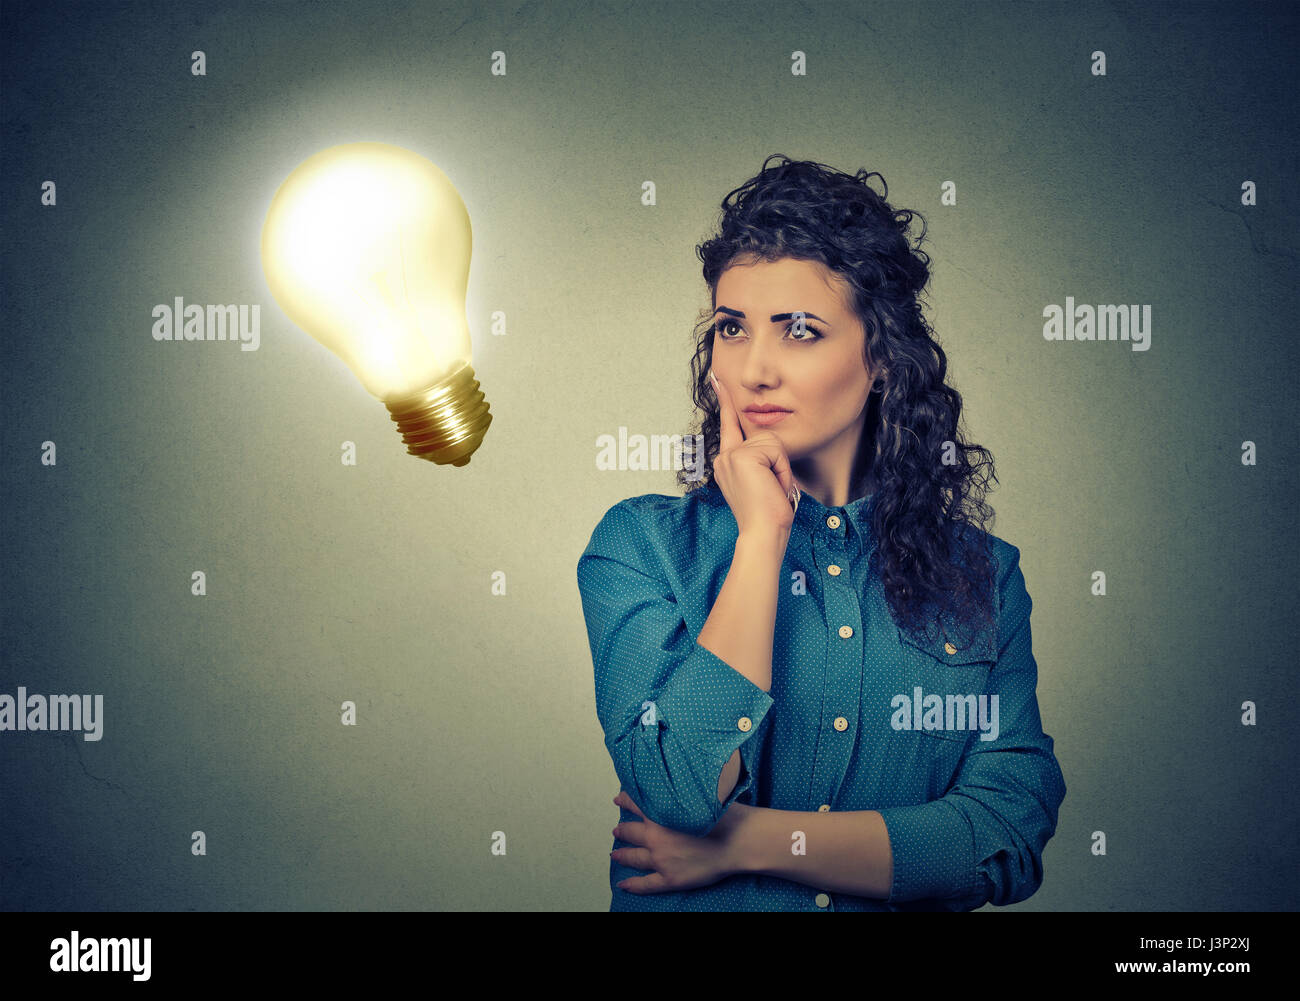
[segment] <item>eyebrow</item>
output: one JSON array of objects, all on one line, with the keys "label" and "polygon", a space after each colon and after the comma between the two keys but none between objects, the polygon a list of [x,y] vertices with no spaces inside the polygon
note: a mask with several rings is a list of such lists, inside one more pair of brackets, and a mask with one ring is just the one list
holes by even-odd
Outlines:
[{"label": "eyebrow", "polygon": [[[715,316],[719,312],[740,318],[746,318],[745,313],[741,311],[735,310],[725,307],[718,307],[714,312]],[[771,321],[779,321],[793,318],[794,313],[777,313],[770,316]],[[830,323],[813,313],[805,311],[801,311],[806,318],[816,319],[824,323]]]}]

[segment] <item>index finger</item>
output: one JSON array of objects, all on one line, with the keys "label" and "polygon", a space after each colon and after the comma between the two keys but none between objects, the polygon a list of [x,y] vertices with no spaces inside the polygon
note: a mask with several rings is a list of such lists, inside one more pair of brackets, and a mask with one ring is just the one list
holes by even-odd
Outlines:
[{"label": "index finger", "polygon": [[714,386],[719,405],[720,452],[737,447],[745,441],[745,435],[727,389],[710,369],[710,378]]},{"label": "index finger", "polygon": [[642,811],[625,791],[621,790],[619,794],[613,801],[617,804],[623,806],[638,816],[644,821],[648,820]]}]

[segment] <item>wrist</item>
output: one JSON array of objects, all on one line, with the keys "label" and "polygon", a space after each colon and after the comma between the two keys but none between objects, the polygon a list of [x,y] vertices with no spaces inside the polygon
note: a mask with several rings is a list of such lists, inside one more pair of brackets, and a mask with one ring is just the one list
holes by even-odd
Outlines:
[{"label": "wrist", "polygon": [[738,534],[735,546],[735,558],[744,559],[757,559],[775,561],[778,565],[783,562],[790,533],[788,529],[777,527],[758,529],[750,529]]},{"label": "wrist", "polygon": [[754,840],[752,836],[753,825],[758,808],[734,801],[720,819],[714,829],[721,837],[723,844],[723,865],[728,875],[752,872],[752,847]]}]

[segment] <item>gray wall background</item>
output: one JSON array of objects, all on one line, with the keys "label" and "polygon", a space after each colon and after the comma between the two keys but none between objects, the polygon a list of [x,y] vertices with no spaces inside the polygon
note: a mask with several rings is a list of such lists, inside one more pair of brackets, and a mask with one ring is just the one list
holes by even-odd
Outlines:
[{"label": "gray wall background", "polygon": [[[935,270],[928,313],[949,353],[971,435],[997,457],[996,533],[1019,547],[1031,597],[1041,708],[1070,788],[1029,910],[1292,909],[1298,904],[1295,511],[1297,201],[1296,14],[1276,5],[1185,3],[462,3],[6,3],[3,18],[3,611],[0,692],[103,693],[104,739],[65,733],[0,733],[0,907],[7,909],[604,909],[617,779],[602,744],[574,566],[602,512],[627,495],[677,492],[671,472],[597,471],[596,435],[686,431],[691,323],[707,300],[693,246],[710,231],[720,199],[775,152],[884,173],[892,203],[924,213]],[[384,409],[340,362],[283,317],[263,281],[257,239],[271,194],[295,164],[320,148],[365,138],[405,145],[437,162],[462,192],[475,227],[468,307],[478,374],[496,419],[469,467],[437,467],[406,455]],[[262,304],[262,347],[153,342],[151,309],[179,295],[188,302]],[[1152,303],[1152,347],[1043,341],[1041,309],[1069,296],[1082,303]],[[360,726],[339,725],[342,700],[357,701]],[[340,465],[341,441],[358,443],[359,466]],[[208,596],[190,596],[193,569],[208,572]],[[58,207],[40,205],[42,181],[58,183]],[[1107,572],[1108,596],[1089,595],[1093,570]],[[957,182],[958,206],[939,205],[941,183]],[[790,74],[791,51],[807,52],[808,76]],[[1240,205],[1242,181],[1258,184],[1259,205]],[[1258,726],[1240,724],[1242,701],[1258,703]],[[207,832],[207,856],[190,854],[191,831]],[[58,466],[39,463],[44,440],[57,442]],[[492,311],[507,313],[508,335],[490,335]],[[507,76],[488,72],[495,49],[507,52]],[[207,76],[190,75],[194,49],[207,53]],[[489,853],[494,830],[507,832],[508,855]],[[1106,52],[1107,76],[1090,74],[1093,50]],[[1257,443],[1258,465],[1241,464],[1242,441]],[[658,186],[657,206],[639,203],[645,179]],[[490,594],[494,570],[507,574],[508,595]],[[1095,830],[1109,839],[1105,858],[1090,853]]]}]

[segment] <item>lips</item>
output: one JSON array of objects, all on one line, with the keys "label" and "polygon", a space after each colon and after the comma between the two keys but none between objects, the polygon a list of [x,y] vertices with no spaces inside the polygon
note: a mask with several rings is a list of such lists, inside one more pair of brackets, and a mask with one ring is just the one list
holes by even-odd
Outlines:
[{"label": "lips", "polygon": [[764,411],[746,410],[744,413],[751,423],[761,426],[769,426],[782,421],[785,417],[790,416],[791,412],[783,410]]}]

